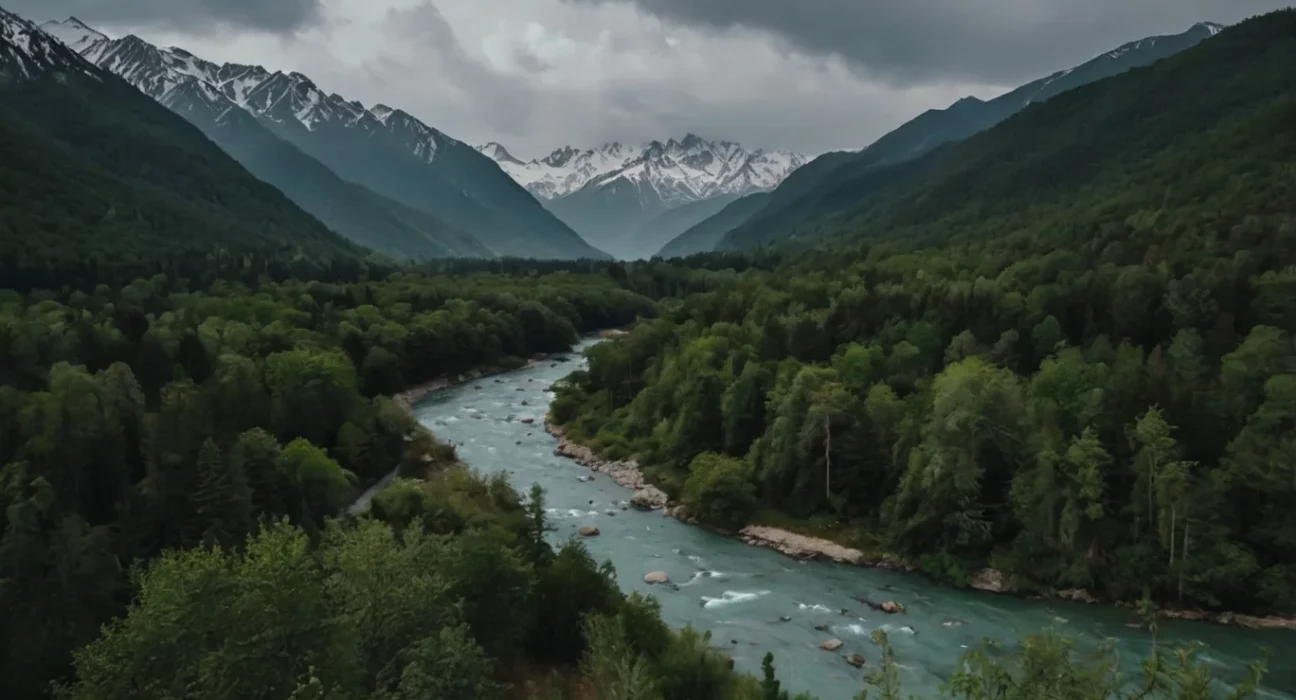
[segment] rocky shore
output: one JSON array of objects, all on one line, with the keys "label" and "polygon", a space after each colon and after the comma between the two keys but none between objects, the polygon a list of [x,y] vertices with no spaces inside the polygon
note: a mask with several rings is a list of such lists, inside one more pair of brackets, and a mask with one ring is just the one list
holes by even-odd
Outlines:
[{"label": "rocky shore", "polygon": [[669,500],[666,494],[654,485],[646,483],[638,465],[634,460],[615,461],[603,459],[590,448],[568,438],[561,427],[554,424],[546,416],[545,429],[559,441],[554,451],[555,455],[568,458],[583,466],[611,477],[615,483],[635,493],[629,502],[637,508],[645,510],[658,510],[665,509]]},{"label": "rocky shore", "polygon": [[[1195,609],[1158,608],[1157,614],[1160,618],[1210,622],[1226,625],[1233,625],[1259,629],[1287,629],[1296,630],[1296,619],[1276,616],[1256,616],[1230,612],[1215,612]],[[970,581],[970,587],[983,592],[1010,595],[1021,595],[1013,587],[1005,575],[993,568],[986,568],[977,572]],[[1045,595],[1030,595],[1026,599],[1040,601],[1059,600],[1087,604],[1104,604],[1103,600],[1085,589],[1075,588],[1055,591]],[[1115,606],[1125,608],[1136,608],[1138,604],[1126,601],[1116,601]]]},{"label": "rocky shore", "polygon": [[[749,525],[733,535],[746,544],[774,550],[795,559],[829,561],[858,566],[905,572],[913,571],[915,567],[894,556],[874,556],[829,540],[800,534],[769,526]],[[604,460],[590,447],[577,443],[566,436],[561,426],[554,425],[546,417],[545,426],[547,431],[559,440],[555,455],[566,457],[597,472],[609,475],[616,483],[635,492],[630,503],[644,510],[661,510],[663,515],[687,522],[693,522],[684,506],[670,501],[665,493],[645,481],[638,464],[633,460]],[[1226,612],[1195,610],[1160,609],[1157,614],[1162,618],[1212,622],[1261,629],[1296,629],[1296,619],[1272,616],[1265,617]],[[1014,589],[1005,575],[993,568],[985,568],[975,574],[969,584],[973,589],[989,593],[1021,596],[1022,592]],[[1101,604],[1105,602],[1085,589],[1066,589],[1043,595],[1027,596],[1031,600],[1061,600],[1089,604]],[[1135,604],[1116,602],[1116,606],[1132,608]]]}]

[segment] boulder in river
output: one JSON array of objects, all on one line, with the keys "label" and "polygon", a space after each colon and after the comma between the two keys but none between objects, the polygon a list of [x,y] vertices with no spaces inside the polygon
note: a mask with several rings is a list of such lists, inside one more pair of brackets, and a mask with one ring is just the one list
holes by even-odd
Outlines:
[{"label": "boulder in river", "polygon": [[665,584],[670,582],[669,576],[666,572],[660,571],[655,571],[649,573],[644,576],[644,582],[651,584]]},{"label": "boulder in river", "polygon": [[636,508],[642,510],[650,510],[662,508],[666,503],[668,499],[665,493],[653,486],[649,485],[636,491],[630,500],[630,504]]},{"label": "boulder in river", "polygon": [[973,576],[970,583],[971,587],[985,592],[998,593],[1003,593],[1008,591],[1008,584],[1003,574],[997,570],[988,567],[980,570]]},{"label": "boulder in river", "polygon": [[860,668],[864,666],[866,662],[865,658],[861,654],[853,653],[844,658],[847,663],[856,668]]},{"label": "boulder in river", "polygon": [[817,631],[826,632],[829,628],[827,624],[818,624],[813,627]]},{"label": "boulder in river", "polygon": [[881,604],[881,611],[890,614],[905,613],[905,607],[901,604],[895,601],[887,601]]},{"label": "boulder in river", "polygon": [[818,644],[819,648],[825,651],[834,652],[840,649],[845,644],[839,639],[834,638]]},{"label": "boulder in river", "polygon": [[591,537],[600,535],[600,532],[598,528],[592,525],[585,525],[580,528],[578,532],[582,537]]},{"label": "boulder in river", "polygon": [[524,424],[533,424],[535,421],[535,419],[531,417],[520,418],[520,422]]}]

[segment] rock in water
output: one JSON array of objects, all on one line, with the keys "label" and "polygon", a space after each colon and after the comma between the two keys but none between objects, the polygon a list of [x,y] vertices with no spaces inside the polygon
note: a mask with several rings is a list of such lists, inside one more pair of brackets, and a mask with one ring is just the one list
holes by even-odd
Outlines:
[{"label": "rock in water", "polygon": [[600,535],[600,530],[596,527],[591,525],[581,526],[578,532],[581,536],[587,537],[591,537]]},{"label": "rock in water", "polygon": [[1008,589],[1008,585],[1002,573],[994,569],[986,567],[977,572],[973,577],[970,583],[971,587],[982,591],[994,593],[1005,593]]},{"label": "rock in water", "polygon": [[649,485],[636,491],[630,500],[630,504],[636,508],[642,510],[650,510],[662,508],[666,504],[667,500],[666,494],[655,487]]},{"label": "rock in water", "polygon": [[863,667],[866,662],[865,658],[861,655],[857,653],[853,653],[846,657],[846,662],[854,667],[859,668]]},{"label": "rock in water", "polygon": [[829,629],[828,625],[824,624],[818,624],[813,627],[817,631],[825,632]]},{"label": "rock in water", "polygon": [[651,584],[665,584],[670,582],[669,576],[666,572],[660,571],[655,571],[649,573],[644,576],[644,582]]},{"label": "rock in water", "polygon": [[825,651],[834,652],[841,648],[844,643],[839,639],[834,638],[826,641],[818,645],[820,649]]},{"label": "rock in water", "polygon": [[881,604],[881,610],[889,614],[905,613],[905,607],[900,603],[893,601],[887,601]]}]

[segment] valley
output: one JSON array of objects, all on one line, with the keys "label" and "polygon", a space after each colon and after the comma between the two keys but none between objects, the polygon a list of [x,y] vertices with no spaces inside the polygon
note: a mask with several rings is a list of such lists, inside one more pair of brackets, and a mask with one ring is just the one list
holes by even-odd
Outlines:
[{"label": "valley", "polygon": [[994,25],[896,12],[862,20],[854,6],[827,0],[803,16],[765,15],[760,3],[680,7],[648,0],[535,0],[528,8],[449,3],[232,7],[183,1],[156,7],[16,0],[22,11],[0,10],[0,679],[15,700],[901,700],[1191,700],[1296,697],[1296,132],[1296,9],[1274,6],[1253,17],[1222,7],[1218,24],[1160,0],[1131,8],[1094,8],[1094,24],[1042,6],[1029,18],[1000,6]]}]

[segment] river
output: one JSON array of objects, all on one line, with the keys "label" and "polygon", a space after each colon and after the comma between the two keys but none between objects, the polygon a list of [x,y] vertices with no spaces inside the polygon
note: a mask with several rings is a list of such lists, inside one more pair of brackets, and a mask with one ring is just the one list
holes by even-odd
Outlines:
[{"label": "river", "polygon": [[[578,349],[567,363],[545,362],[533,367],[477,380],[435,393],[415,406],[416,416],[441,439],[456,444],[462,460],[486,474],[506,470],[514,486],[524,493],[535,482],[546,490],[554,541],[573,537],[582,525],[597,525],[602,535],[585,540],[595,559],[614,563],[622,589],[650,593],[660,600],[664,619],[673,626],[689,625],[712,632],[712,644],[725,648],[741,671],[759,674],[762,655],[772,650],[784,688],[812,693],[821,700],[851,699],[862,687],[861,676],[878,661],[878,650],[869,639],[873,628],[889,629],[906,692],[928,698],[948,677],[964,650],[989,638],[1008,644],[1052,625],[1084,641],[1114,638],[1129,673],[1138,670],[1134,662],[1150,649],[1150,633],[1126,625],[1136,620],[1133,612],[1105,606],[1033,601],[935,586],[922,576],[824,563],[796,561],[662,516],[620,508],[630,494],[605,477],[553,453],[557,441],[542,429],[552,383],[583,365]],[[1296,631],[1257,631],[1196,622],[1161,621],[1162,643],[1198,640],[1209,646],[1203,657],[1224,678],[1236,677],[1246,662],[1259,656],[1263,647],[1272,649],[1264,697],[1296,699]],[[893,616],[867,609],[851,596],[902,602],[908,614]],[[679,589],[643,584],[645,573],[665,570]],[[819,650],[816,645],[835,636],[846,644],[835,654]],[[861,653],[869,663],[862,671],[847,665],[844,655]],[[945,626],[946,619],[959,619],[961,626]]]}]

